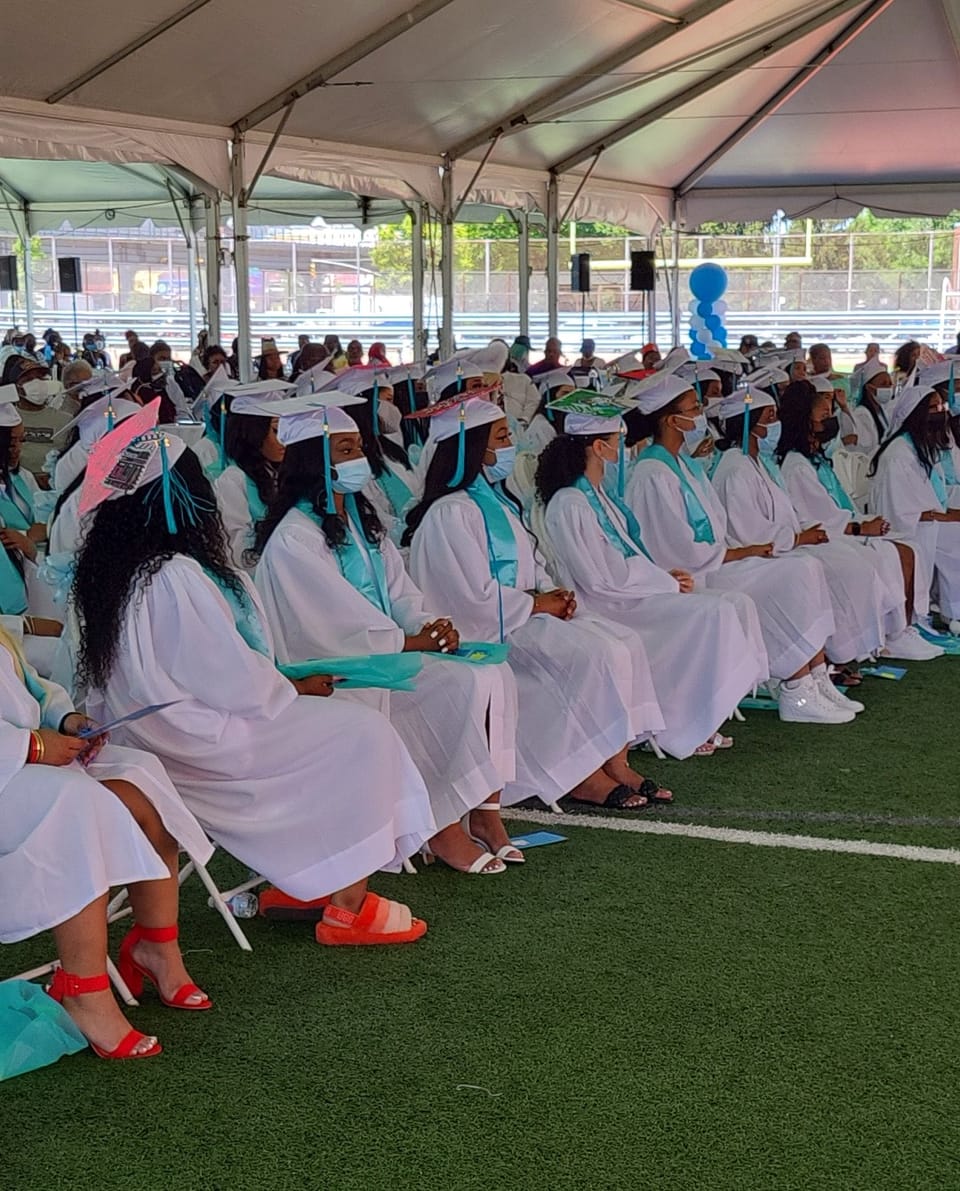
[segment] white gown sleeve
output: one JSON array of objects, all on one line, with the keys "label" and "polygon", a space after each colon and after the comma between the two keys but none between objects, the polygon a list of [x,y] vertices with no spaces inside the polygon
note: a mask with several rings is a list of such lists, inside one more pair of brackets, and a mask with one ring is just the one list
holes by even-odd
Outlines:
[{"label": "white gown sleeve", "polygon": [[785,458],[781,471],[789,495],[800,522],[804,524],[820,522],[831,537],[842,535],[853,516],[851,512],[837,506],[818,478],[814,467],[802,455],[792,452]]},{"label": "white gown sleeve", "polygon": [[916,531],[922,512],[938,510],[939,506],[935,493],[918,460],[912,457],[912,449],[900,439],[891,444],[880,458],[876,475],[871,479],[870,506],[872,511],[886,519],[895,533],[910,536]]},{"label": "white gown sleeve", "polygon": [[664,569],[683,569],[695,574],[716,570],[722,563],[726,550],[726,542],[720,537],[713,543],[695,541],[693,529],[688,523],[679,479],[667,467],[652,461],[638,462],[633,470],[626,494],[627,503],[638,520],[644,543],[656,564]]},{"label": "white gown sleeve", "polygon": [[[418,635],[424,624],[438,617],[427,610],[423,594],[407,573],[402,556],[397,548],[389,538],[385,538],[381,545],[393,617],[406,636]],[[453,621],[456,626],[455,615]]]},{"label": "white gown sleeve", "polygon": [[230,466],[213,483],[219,509],[227,535],[230,556],[234,566],[242,570],[250,570],[249,564],[244,560],[245,553],[254,545],[254,528],[246,491],[246,475],[239,467]]},{"label": "white gown sleeve", "polygon": [[795,533],[793,525],[784,519],[770,519],[763,506],[767,498],[764,481],[751,463],[743,467],[738,459],[724,459],[714,476],[714,485],[723,502],[727,517],[727,541],[731,547],[744,547],[772,542],[777,555],[794,549]]}]

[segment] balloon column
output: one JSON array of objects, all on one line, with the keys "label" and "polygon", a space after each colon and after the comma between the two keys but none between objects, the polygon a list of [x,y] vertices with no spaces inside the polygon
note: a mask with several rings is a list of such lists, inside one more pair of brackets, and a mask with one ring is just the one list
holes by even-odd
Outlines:
[{"label": "balloon column", "polygon": [[710,359],[718,350],[727,347],[727,333],[722,321],[728,305],[722,298],[727,286],[727,276],[725,270],[718,265],[708,262],[696,267],[690,274],[689,283],[693,298],[689,304],[690,322],[691,354],[697,359]]}]

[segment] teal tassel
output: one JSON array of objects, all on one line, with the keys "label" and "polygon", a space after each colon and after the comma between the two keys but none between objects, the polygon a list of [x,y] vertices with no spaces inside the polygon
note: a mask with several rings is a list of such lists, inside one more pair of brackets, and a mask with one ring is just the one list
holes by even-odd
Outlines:
[{"label": "teal tassel", "polygon": [[625,430],[621,430],[619,435],[618,452],[618,466],[617,491],[619,499],[623,501],[625,497],[625,440],[626,434]]},{"label": "teal tassel", "polygon": [[954,414],[958,412],[956,396],[955,365],[952,361],[950,368],[948,390],[948,405],[950,412]]},{"label": "teal tassel", "polygon": [[115,427],[115,412],[112,404],[112,400],[108,400],[108,403],[106,411],[107,425],[107,433],[111,432]]},{"label": "teal tassel", "polygon": [[323,439],[324,472],[325,486],[325,512],[332,515],[336,513],[332,484],[332,471],[329,428],[327,422],[327,416],[326,407],[323,407],[324,428]]},{"label": "teal tassel", "polygon": [[750,425],[750,413],[751,399],[747,396],[745,400],[744,421],[742,439],[742,451],[744,455],[749,455]]},{"label": "teal tassel", "polygon": [[162,487],[164,511],[167,529],[170,535],[175,535],[177,531],[177,524],[173,504],[170,477],[170,469],[166,446],[166,440],[164,436],[160,441],[160,447],[162,467]]},{"label": "teal tassel", "polygon": [[380,437],[379,420],[379,380],[375,378],[373,387],[372,406],[372,413],[373,433],[374,437]]},{"label": "teal tassel", "polygon": [[458,455],[455,473],[447,485],[448,489],[454,489],[462,483],[465,471],[465,406],[461,404],[458,440]]},{"label": "teal tassel", "polygon": [[225,444],[226,419],[228,415],[227,405],[225,398],[220,398],[220,413],[218,439],[220,466],[222,472],[226,468],[228,463]]},{"label": "teal tassel", "polygon": [[703,405],[703,399],[701,385],[698,378],[694,378],[694,387],[699,405]]}]

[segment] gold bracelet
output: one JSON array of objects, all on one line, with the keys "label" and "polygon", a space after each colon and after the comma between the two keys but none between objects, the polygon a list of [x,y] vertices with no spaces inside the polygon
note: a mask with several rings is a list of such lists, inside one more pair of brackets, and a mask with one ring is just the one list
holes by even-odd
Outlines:
[{"label": "gold bracelet", "polygon": [[37,764],[42,764],[45,752],[45,746],[43,738],[39,731],[36,734],[38,746],[38,753]]}]

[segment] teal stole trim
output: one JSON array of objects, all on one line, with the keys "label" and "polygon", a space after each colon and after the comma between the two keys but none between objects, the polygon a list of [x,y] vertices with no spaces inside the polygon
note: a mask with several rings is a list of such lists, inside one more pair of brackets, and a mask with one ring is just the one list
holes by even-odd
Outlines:
[{"label": "teal stole trim", "polygon": [[[345,542],[333,550],[340,571],[346,581],[387,617],[393,619],[391,603],[382,555],[379,548],[368,543],[362,529],[354,494],[347,494],[343,500],[348,520]],[[318,526],[322,528],[321,520],[308,502],[302,501],[295,506]],[[355,531],[356,538],[349,532],[351,528]]]},{"label": "teal stole trim", "polygon": [[767,474],[772,482],[782,490],[786,491],[780,468],[773,456],[767,455],[762,452],[758,452],[758,460],[761,467]]},{"label": "teal stole trim", "polygon": [[716,540],[709,517],[683,469],[688,468],[693,474],[703,476],[705,472],[691,459],[684,459],[682,464],[674,455],[659,444],[652,444],[641,453],[639,460],[650,458],[664,463],[679,479],[682,493],[687,521],[694,534],[694,541],[714,545]]},{"label": "teal stole trim", "polygon": [[218,589],[230,608],[238,633],[249,647],[273,662],[275,657],[268,647],[262,624],[256,608],[245,590],[235,591],[218,576],[207,568],[203,568],[205,573]]},{"label": "teal stole trim", "polygon": [[516,588],[518,580],[518,545],[506,511],[508,507],[506,499],[480,474],[465,491],[478,507],[483,518],[487,539],[488,559],[492,574],[499,584]]},{"label": "teal stole trim", "polygon": [[941,465],[946,483],[954,487],[958,483],[951,450],[948,448],[941,452]]},{"label": "teal stole trim", "polygon": [[0,515],[5,527],[26,533],[36,521],[32,495],[22,476],[18,474],[11,474],[11,489],[0,489]]},{"label": "teal stole trim", "polygon": [[265,518],[267,512],[267,508],[260,496],[255,483],[250,477],[245,475],[246,498],[253,523],[255,524]]},{"label": "teal stole trim", "polygon": [[854,504],[837,477],[832,464],[825,456],[815,456],[809,460],[814,466],[819,481],[838,507],[852,513],[856,512]]},{"label": "teal stole trim", "polygon": [[649,554],[642,542],[640,527],[632,512],[616,498],[607,493],[607,497],[624,519],[631,542],[627,542],[611,520],[595,488],[584,476],[580,476],[573,486],[585,496],[607,539],[625,558],[635,557],[642,554],[648,558]]},{"label": "teal stole trim", "polygon": [[387,498],[395,516],[400,519],[413,498],[413,492],[405,482],[391,470],[385,461],[382,474],[376,478],[376,483]]},{"label": "teal stole trim", "polygon": [[[941,507],[941,511],[946,511],[948,504],[948,492],[942,467],[938,464],[933,467],[928,477],[937,497]],[[909,441],[919,461],[919,456],[911,435],[908,433],[903,436]]]}]

